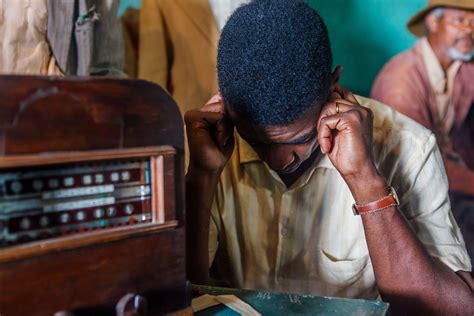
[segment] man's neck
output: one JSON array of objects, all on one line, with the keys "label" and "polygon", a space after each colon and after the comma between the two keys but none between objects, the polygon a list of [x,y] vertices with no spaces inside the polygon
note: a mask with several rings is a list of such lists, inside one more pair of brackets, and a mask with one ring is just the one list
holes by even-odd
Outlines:
[{"label": "man's neck", "polygon": [[308,169],[312,166],[316,159],[319,155],[322,155],[320,151],[318,146],[313,152],[309,158],[307,159],[300,165],[298,169],[293,172],[289,174],[278,174],[281,179],[285,184],[287,188],[290,188]]},{"label": "man's neck", "polygon": [[453,60],[447,56],[445,49],[443,49],[436,39],[432,36],[428,36],[428,42],[430,46],[435,54],[440,64],[444,71],[445,73],[447,70],[453,62]]}]

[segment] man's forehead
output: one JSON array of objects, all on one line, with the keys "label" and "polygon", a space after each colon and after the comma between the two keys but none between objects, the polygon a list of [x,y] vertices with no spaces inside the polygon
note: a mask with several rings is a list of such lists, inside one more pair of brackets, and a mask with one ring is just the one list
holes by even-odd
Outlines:
[{"label": "man's forehead", "polygon": [[[299,124],[307,119],[314,120],[313,116],[318,116],[323,105],[313,105],[308,107],[306,111],[300,115],[293,121],[286,124],[276,125],[268,125],[274,127],[284,127],[290,125]],[[224,108],[226,113],[230,118],[235,125],[242,124],[249,124],[254,121],[250,115],[248,116],[245,114],[240,113],[234,110],[232,106],[225,101],[224,102]],[[260,126],[259,129],[262,129],[266,126]]]},{"label": "man's forehead", "polygon": [[242,119],[234,114],[232,118],[233,121],[238,130],[242,133],[244,137],[255,139],[265,139],[278,141],[279,140],[286,141],[295,137],[299,137],[312,131],[311,130],[316,128],[317,118],[318,120],[319,108],[312,108],[299,118],[287,124],[260,126],[251,123],[250,120]]}]

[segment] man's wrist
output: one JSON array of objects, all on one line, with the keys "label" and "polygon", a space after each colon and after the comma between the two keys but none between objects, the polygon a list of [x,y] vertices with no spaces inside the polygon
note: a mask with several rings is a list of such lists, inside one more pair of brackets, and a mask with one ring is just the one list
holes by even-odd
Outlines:
[{"label": "man's wrist", "polygon": [[378,172],[374,165],[372,168],[368,168],[364,170],[357,174],[352,175],[344,178],[355,200],[356,204],[361,205],[369,203],[381,199],[389,193],[388,187],[384,178],[378,173]]}]

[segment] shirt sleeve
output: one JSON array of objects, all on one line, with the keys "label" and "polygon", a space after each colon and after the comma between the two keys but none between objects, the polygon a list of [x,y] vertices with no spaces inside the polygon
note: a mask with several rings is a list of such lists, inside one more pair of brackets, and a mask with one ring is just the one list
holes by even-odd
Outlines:
[{"label": "shirt sleeve", "polygon": [[417,70],[414,64],[409,61],[414,57],[408,56],[398,56],[389,62],[380,72],[377,76],[372,87],[371,94],[372,98],[390,106],[399,112],[404,114],[421,124],[427,128],[431,129],[432,125],[428,111],[426,89],[422,78],[420,74]]},{"label": "shirt sleeve", "polygon": [[431,133],[423,147],[415,149],[418,144],[412,143],[407,144],[415,154],[407,155],[407,160],[399,162],[402,166],[397,181],[402,194],[400,198],[400,209],[407,219],[410,225],[431,256],[438,259],[454,271],[471,271],[472,267],[461,232],[452,214],[448,192],[448,181],[441,156],[434,135]]}]

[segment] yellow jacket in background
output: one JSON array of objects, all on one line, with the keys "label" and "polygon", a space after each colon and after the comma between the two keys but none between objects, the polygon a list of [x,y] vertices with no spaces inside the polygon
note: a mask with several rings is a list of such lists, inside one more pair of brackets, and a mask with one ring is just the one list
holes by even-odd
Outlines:
[{"label": "yellow jacket in background", "polygon": [[167,89],[174,98],[183,114],[188,110],[204,104],[217,90],[216,62],[219,33],[211,8],[207,0],[142,0],[142,8],[140,14],[140,41],[138,74],[139,78],[151,81]]}]

